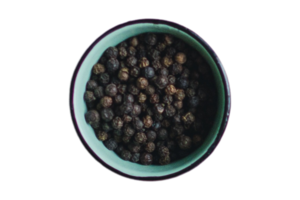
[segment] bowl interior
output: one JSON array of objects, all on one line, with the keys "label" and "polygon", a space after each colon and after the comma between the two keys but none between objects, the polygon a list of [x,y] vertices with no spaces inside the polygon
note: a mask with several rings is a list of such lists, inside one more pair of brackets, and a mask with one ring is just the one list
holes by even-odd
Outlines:
[{"label": "bowl interior", "polygon": [[[215,63],[210,55],[200,43],[188,34],[180,30],[170,26],[162,24],[144,23],[140,23],[138,24],[128,25],[112,32],[99,41],[90,51],[82,63],[76,77],[74,86],[73,97],[73,103],[74,113],[77,125],[85,141],[91,149],[99,158],[112,167],[128,175],[138,177],[156,177],[169,175],[177,172],[189,166],[202,157],[213,143],[219,131],[224,112],[225,104],[225,96],[224,87],[220,73]],[[114,46],[128,38],[146,32],[169,33],[181,39],[199,52],[211,67],[217,87],[218,97],[218,107],[216,117],[212,128],[202,146],[185,158],[165,166],[145,166],[126,161],[124,161],[113,152],[106,149],[102,142],[97,139],[93,130],[86,122],[84,116],[87,110],[83,97],[85,90],[86,83],[89,79],[91,75],[91,70],[93,66],[98,60],[106,49],[111,46]]]}]

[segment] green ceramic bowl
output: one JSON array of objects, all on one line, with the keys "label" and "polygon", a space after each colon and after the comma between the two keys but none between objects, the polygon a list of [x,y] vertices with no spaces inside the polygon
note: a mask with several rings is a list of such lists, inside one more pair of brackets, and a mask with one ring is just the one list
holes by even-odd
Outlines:
[{"label": "green ceramic bowl", "polygon": [[[185,173],[198,165],[211,154],[220,140],[225,130],[229,116],[230,110],[230,89],[226,74],[219,59],[214,52],[205,41],[192,31],[182,26],[175,23],[161,20],[146,19],[129,22],[119,25],[109,30],[96,39],[86,51],[81,58],[74,72],[71,84],[70,93],[70,104],[71,114],[75,128],[80,139],[92,156],[107,168],[121,175],[131,178],[142,180],[159,180],[173,177]],[[168,33],[180,38],[188,44],[198,50],[210,66],[212,70],[217,87],[218,97],[218,104],[217,115],[211,130],[201,147],[185,158],[164,166],[145,166],[122,160],[114,152],[107,149],[102,142],[97,139],[91,126],[86,123],[84,116],[87,110],[83,97],[85,90],[86,83],[90,78],[92,66],[96,63],[105,50],[110,46],[114,46],[130,37],[147,32]]]}]

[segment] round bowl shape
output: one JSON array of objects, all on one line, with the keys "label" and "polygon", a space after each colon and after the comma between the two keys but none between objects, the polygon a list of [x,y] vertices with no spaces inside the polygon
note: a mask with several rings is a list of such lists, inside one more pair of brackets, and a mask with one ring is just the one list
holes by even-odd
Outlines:
[{"label": "round bowl shape", "polygon": [[[71,114],[75,128],[80,139],[92,156],[107,168],[123,176],[140,180],[159,180],[173,177],[185,173],[198,165],[211,154],[220,140],[225,130],[229,116],[230,110],[230,89],[226,74],[218,57],[205,41],[192,31],[182,26],[175,23],[161,20],[149,19],[144,19],[140,20],[132,21],[117,26],[109,30],[96,39],[86,51],[80,60],[74,72],[71,84],[70,93],[70,104]],[[201,146],[187,157],[164,166],[160,166],[154,165],[146,166],[122,160],[115,152],[109,150],[104,146],[102,142],[97,139],[91,126],[86,123],[84,116],[87,110],[83,97],[85,90],[86,83],[89,79],[91,75],[91,70],[93,66],[98,60],[106,49],[111,46],[115,46],[121,42],[133,36],[147,32],[166,33],[171,34],[181,39],[200,53],[212,69],[215,82],[217,87],[218,105],[216,117],[210,132]]]}]

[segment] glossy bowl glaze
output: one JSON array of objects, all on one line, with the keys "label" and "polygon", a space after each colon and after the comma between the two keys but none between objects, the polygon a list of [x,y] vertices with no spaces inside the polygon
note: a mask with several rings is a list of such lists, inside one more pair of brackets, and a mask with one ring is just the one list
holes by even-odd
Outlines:
[{"label": "glossy bowl glaze", "polygon": [[[222,64],[214,52],[205,41],[192,31],[182,26],[175,23],[162,20],[148,19],[142,19],[128,22],[117,26],[109,30],[96,39],[86,51],[81,58],[73,74],[70,91],[70,107],[72,119],[77,133],[84,146],[96,160],[109,169],[123,176],[140,180],[158,180],[175,177],[192,169],[198,165],[211,154],[219,142],[225,130],[229,116],[230,110],[230,90],[228,80]],[[166,33],[171,34],[184,41],[200,53],[212,69],[213,74],[217,88],[218,104],[217,113],[212,127],[202,146],[200,147],[187,157],[164,166],[146,166],[122,160],[114,152],[107,149],[102,142],[97,139],[91,126],[86,123],[84,116],[87,110],[83,97],[85,90],[86,83],[89,79],[91,74],[91,70],[93,66],[98,60],[106,49],[111,46],[115,46],[121,42],[133,36],[147,32]]]}]

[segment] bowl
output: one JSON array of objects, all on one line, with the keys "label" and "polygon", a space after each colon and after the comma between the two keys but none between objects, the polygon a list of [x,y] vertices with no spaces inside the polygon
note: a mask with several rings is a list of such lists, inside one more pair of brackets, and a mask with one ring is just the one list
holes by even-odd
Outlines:
[{"label": "bowl", "polygon": [[[126,177],[141,180],[160,180],[174,177],[182,174],[196,167],[208,157],[215,149],[223,135],[228,121],[230,110],[230,91],[228,79],[220,60],[210,46],[200,37],[197,34],[181,25],[168,21],[153,19],[143,19],[139,20],[131,21],[119,25],[107,31],[94,41],[82,56],[74,72],[71,83],[70,92],[70,106],[71,116],[77,133],[81,141],[90,154],[103,165],[114,172]],[[90,77],[92,68],[106,49],[111,46],[115,46],[126,39],[139,34],[147,32],[168,33],[181,39],[194,48],[201,54],[208,64],[212,71],[217,89],[217,113],[211,129],[202,145],[196,150],[188,156],[182,159],[163,166],[154,165],[146,166],[122,160],[114,152],[107,149],[102,142],[97,139],[91,126],[86,123],[84,116],[87,110],[83,97],[85,90],[85,86]]]}]

